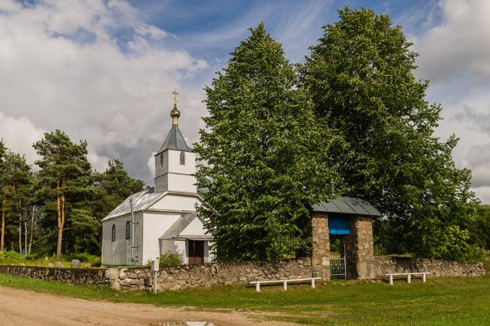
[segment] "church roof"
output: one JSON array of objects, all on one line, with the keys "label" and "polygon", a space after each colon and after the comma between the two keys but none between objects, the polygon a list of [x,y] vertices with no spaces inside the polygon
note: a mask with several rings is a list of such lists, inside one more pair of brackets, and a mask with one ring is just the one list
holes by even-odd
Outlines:
[{"label": "church roof", "polygon": [[165,195],[165,193],[159,192],[154,192],[154,188],[149,188],[149,189],[136,193],[130,196],[105,217],[102,221],[110,219],[114,217],[125,215],[131,213],[130,200],[134,201],[133,202],[133,212],[144,210],[150,207],[157,201]]},{"label": "church roof", "polygon": [[311,204],[313,211],[318,212],[336,213],[353,215],[368,216],[381,216],[380,212],[375,208],[368,202],[364,200],[358,198],[346,197],[341,197],[327,202],[323,202],[312,205]]},{"label": "church roof", "polygon": [[[179,238],[181,234],[190,223],[196,218],[198,218],[204,223],[197,213],[191,213],[189,214],[182,214],[180,218],[158,239],[163,240],[167,240]],[[212,237],[208,235],[199,235],[193,236],[188,234],[185,238],[200,239],[212,239]]]},{"label": "church roof", "polygon": [[187,145],[183,136],[180,130],[177,125],[173,125],[166,138],[158,153],[160,153],[164,151],[169,149],[183,151],[191,151],[191,148]]}]

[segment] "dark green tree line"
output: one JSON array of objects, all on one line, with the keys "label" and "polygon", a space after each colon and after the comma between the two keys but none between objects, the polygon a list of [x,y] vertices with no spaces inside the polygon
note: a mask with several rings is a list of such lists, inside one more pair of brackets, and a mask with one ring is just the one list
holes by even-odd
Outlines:
[{"label": "dark green tree line", "polygon": [[83,253],[100,254],[101,234],[101,219],[123,201],[127,196],[143,189],[144,185],[142,181],[131,178],[124,169],[122,162],[115,160],[109,161],[109,166],[105,172],[94,171],[87,159],[87,142],[74,143],[64,132],[58,130],[47,134],[33,145],[40,157],[36,163],[40,169],[38,173],[33,173],[30,166],[26,163],[24,156],[10,151],[0,141],[0,206],[2,217],[1,249],[13,250],[27,254],[35,253],[45,255],[56,252],[58,261],[62,253]]}]

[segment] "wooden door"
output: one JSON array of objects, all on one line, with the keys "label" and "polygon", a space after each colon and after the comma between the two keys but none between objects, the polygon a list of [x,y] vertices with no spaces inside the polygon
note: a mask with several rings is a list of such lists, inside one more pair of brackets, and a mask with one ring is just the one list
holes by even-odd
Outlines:
[{"label": "wooden door", "polygon": [[189,240],[189,263],[190,265],[197,264],[203,264],[204,262],[204,241],[197,241]]}]

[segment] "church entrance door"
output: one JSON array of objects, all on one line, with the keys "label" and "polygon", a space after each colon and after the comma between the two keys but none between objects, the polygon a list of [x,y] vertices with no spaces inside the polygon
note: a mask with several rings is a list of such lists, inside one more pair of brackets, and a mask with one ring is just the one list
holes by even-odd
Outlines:
[{"label": "church entrance door", "polygon": [[190,265],[197,264],[203,264],[204,262],[204,241],[199,241],[189,240],[189,256],[188,254],[189,259],[189,263]]}]

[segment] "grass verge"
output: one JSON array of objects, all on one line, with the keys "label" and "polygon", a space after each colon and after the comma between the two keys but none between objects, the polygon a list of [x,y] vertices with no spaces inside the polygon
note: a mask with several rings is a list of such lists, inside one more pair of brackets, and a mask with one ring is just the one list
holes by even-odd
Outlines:
[{"label": "grass verge", "polygon": [[269,315],[265,314],[265,318],[295,322],[300,324],[319,325],[433,325],[439,326],[464,325],[490,325],[490,277],[430,279],[425,284],[419,281],[409,284],[398,280],[393,287],[383,283],[335,282],[319,285],[315,290],[306,285],[291,285],[287,292],[283,292],[280,286],[263,287],[262,293],[256,293],[254,288],[242,286],[220,287],[209,289],[194,289],[178,292],[159,293],[156,297],[150,293],[132,292],[117,292],[106,286],[94,286],[72,285],[28,279],[0,274],[0,286],[5,286],[90,300],[104,300],[114,302],[143,303],[171,307],[193,306],[201,310],[218,310],[237,309],[235,310],[275,313]]}]

